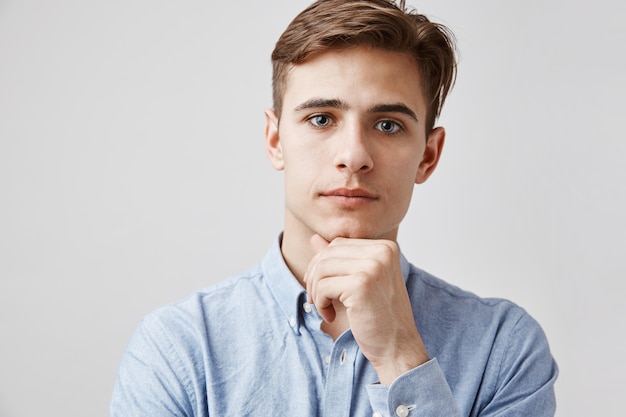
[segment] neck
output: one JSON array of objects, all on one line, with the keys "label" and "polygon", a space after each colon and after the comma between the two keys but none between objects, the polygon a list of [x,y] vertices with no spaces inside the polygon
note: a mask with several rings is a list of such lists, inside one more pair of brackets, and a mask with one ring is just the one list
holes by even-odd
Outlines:
[{"label": "neck", "polygon": [[297,279],[301,285],[305,286],[303,282],[303,277],[314,254],[309,241],[313,233],[311,232],[308,236],[301,233],[294,233],[287,228],[286,227],[282,237],[281,248],[281,252],[287,266]]}]

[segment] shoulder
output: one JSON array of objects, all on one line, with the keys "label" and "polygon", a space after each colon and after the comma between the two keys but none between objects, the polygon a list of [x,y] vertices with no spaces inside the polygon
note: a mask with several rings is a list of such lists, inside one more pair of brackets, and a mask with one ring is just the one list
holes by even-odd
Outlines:
[{"label": "shoulder", "polygon": [[[493,393],[505,387],[517,387],[521,389],[544,391],[548,402],[553,400],[549,390],[559,372],[550,351],[547,338],[538,322],[524,309],[512,301],[500,298],[484,298],[446,282],[412,265],[407,283],[416,322],[431,354],[437,357],[454,390],[461,387],[471,387],[477,394],[482,388],[488,388],[485,392]],[[470,379],[457,373],[462,368],[469,370]],[[506,385],[517,380],[517,384]],[[526,375],[522,381],[520,375]]]},{"label": "shoulder", "polygon": [[510,316],[513,318],[519,318],[526,313],[520,306],[509,300],[501,298],[489,298],[481,297],[472,292],[463,289],[447,282],[413,265],[412,264],[407,282],[407,286],[412,299],[419,299],[420,303],[424,303],[445,311],[451,312],[456,311],[464,315],[472,312],[479,313],[500,314]]},{"label": "shoulder", "polygon": [[475,354],[480,346],[493,357],[502,355],[499,360],[519,358],[534,352],[542,351],[547,359],[551,360],[546,336],[538,322],[523,308],[510,300],[499,298],[484,298],[446,282],[412,265],[407,283],[416,321],[428,335],[433,337],[435,343],[441,343],[442,349],[450,344],[451,339],[456,340]]},{"label": "shoulder", "polygon": [[[112,415],[160,415],[165,410],[180,410],[182,415],[197,415],[198,410],[206,410],[206,381],[207,361],[212,360],[214,351],[228,351],[221,335],[228,335],[233,326],[233,311],[241,310],[240,300],[262,291],[262,274],[255,268],[194,293],[181,300],[162,307],[146,315],[136,329],[123,356],[112,400]],[[148,413],[149,406],[157,411]]]},{"label": "shoulder", "polygon": [[171,331],[180,332],[191,331],[195,328],[206,330],[207,321],[214,323],[228,323],[228,319],[235,310],[239,316],[247,306],[253,307],[266,297],[267,289],[264,276],[261,269],[257,266],[241,274],[235,275],[195,292],[180,300],[161,307],[145,316],[142,322],[141,326],[157,331],[167,332]]},{"label": "shoulder", "polygon": [[201,381],[207,358],[216,356],[216,352],[233,352],[228,346],[246,346],[241,341],[247,333],[249,327],[260,314],[258,310],[264,303],[260,299],[267,298],[263,275],[258,268],[253,268],[244,273],[232,277],[193,293],[181,300],[161,307],[147,314],[138,325],[127,347],[125,358],[126,368],[137,367],[130,362],[140,362],[153,369],[174,369],[178,377]]},{"label": "shoulder", "polygon": [[452,333],[461,340],[476,342],[489,340],[503,349],[509,349],[511,343],[525,345],[530,339],[540,344],[547,344],[546,337],[537,321],[523,308],[510,300],[499,298],[485,298],[460,288],[412,265],[407,284],[416,321],[423,327],[425,331],[434,335],[450,337]]}]

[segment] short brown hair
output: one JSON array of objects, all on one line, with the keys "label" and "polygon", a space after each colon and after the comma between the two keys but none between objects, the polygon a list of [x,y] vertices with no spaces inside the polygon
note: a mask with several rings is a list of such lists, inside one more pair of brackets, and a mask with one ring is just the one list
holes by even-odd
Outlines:
[{"label": "short brown hair", "polygon": [[414,10],[407,10],[402,0],[398,6],[393,0],[318,0],[303,11],[290,23],[277,42],[272,54],[273,72],[273,98],[275,111],[280,116],[282,109],[282,100],[290,67],[302,63],[310,54],[330,49],[339,49],[365,45],[392,51],[409,53],[415,58],[421,73],[422,83],[428,104],[426,126],[427,134],[432,129],[447,96],[455,81],[456,71],[455,43],[453,34],[447,27],[430,21],[426,16],[419,14]]}]

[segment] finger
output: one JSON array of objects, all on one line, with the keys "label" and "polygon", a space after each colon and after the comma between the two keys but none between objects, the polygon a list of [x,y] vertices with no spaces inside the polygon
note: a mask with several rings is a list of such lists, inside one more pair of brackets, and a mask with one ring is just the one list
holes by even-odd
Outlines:
[{"label": "finger", "polygon": [[332,323],[335,319],[337,314],[333,302],[329,299],[325,299],[324,301],[320,301],[316,304],[316,308],[318,313],[324,322]]},{"label": "finger", "polygon": [[318,234],[314,234],[310,239],[310,245],[316,255],[318,253],[330,244],[328,241]]},{"label": "finger", "polygon": [[397,243],[393,241],[384,239],[365,239],[351,238],[337,237],[330,242],[330,246],[359,246],[363,247],[372,246],[384,245],[390,248],[397,248]]},{"label": "finger", "polygon": [[[376,244],[371,241],[363,240],[352,245],[349,238],[338,242],[335,240],[315,255],[309,264],[306,274],[307,300],[309,302],[316,297],[318,280],[352,274],[358,271],[367,271],[375,275],[381,275],[385,265],[395,260],[399,262],[397,252],[393,250],[391,246],[381,243]],[[320,236],[320,240],[311,239],[314,244],[321,248],[325,242]]]},{"label": "finger", "polygon": [[330,243],[318,234],[314,234],[310,239],[310,243],[315,255],[310,261],[304,276],[305,283],[309,276],[319,260],[323,258],[330,258],[335,257],[339,258],[362,259],[370,259],[374,258],[384,260],[388,260],[398,258],[399,251],[396,243],[392,241],[382,240],[363,239],[341,238],[336,238]]},{"label": "finger", "polygon": [[316,255],[311,260],[303,277],[303,281],[306,283],[307,295],[307,302],[312,303],[310,296],[311,292],[311,287],[308,281],[308,277],[311,273],[311,269],[315,267],[317,256],[321,251],[329,245],[329,242],[322,237],[318,234],[314,234],[310,239],[310,245],[313,251]]},{"label": "finger", "polygon": [[384,264],[375,258],[356,258],[334,257],[325,257],[317,260],[315,266],[311,271],[309,278],[312,285],[324,279],[331,279],[335,277],[359,274],[376,277],[380,276],[383,272]]},{"label": "finger", "polygon": [[335,258],[356,259],[377,259],[384,263],[399,261],[399,252],[393,242],[385,243],[374,243],[370,242],[365,244],[351,244],[347,242],[341,243],[337,243],[333,241],[324,249],[316,255],[312,262],[318,262],[322,259]]},{"label": "finger", "polygon": [[327,322],[332,322],[336,316],[336,312],[334,302],[342,303],[347,309],[354,300],[344,303],[351,298],[351,294],[357,293],[356,282],[353,276],[337,276],[319,281],[313,299],[313,303],[323,320]]},{"label": "finger", "polygon": [[310,246],[314,253],[314,255],[309,264],[303,278],[306,283],[309,272],[313,265],[314,266],[317,255],[325,248],[330,244],[322,237],[318,234],[313,234],[310,239]]},{"label": "finger", "polygon": [[[378,291],[374,282],[366,282],[371,274],[379,274],[379,268],[378,261],[371,259],[355,259],[332,258],[318,260],[307,282],[307,286],[308,290],[307,295],[308,302],[314,304],[324,319],[328,321],[326,316],[323,313],[323,309],[328,308],[334,314],[334,306],[330,305],[329,302],[335,301],[345,305],[345,300],[344,296],[348,296],[356,291],[359,287],[364,286],[361,290],[365,289],[367,293],[373,291]],[[349,289],[353,292],[348,293],[341,291]]]}]

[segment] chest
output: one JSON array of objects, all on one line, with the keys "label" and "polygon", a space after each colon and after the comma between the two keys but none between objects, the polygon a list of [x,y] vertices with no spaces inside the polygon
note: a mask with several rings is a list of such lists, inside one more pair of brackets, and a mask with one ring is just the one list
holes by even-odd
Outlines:
[{"label": "chest", "polygon": [[272,334],[262,343],[251,339],[245,349],[235,346],[230,349],[221,349],[218,355],[209,356],[205,368],[205,385],[208,415],[266,415],[343,417],[350,416],[368,416],[372,414],[366,387],[377,381],[377,376],[369,363],[360,352],[350,333],[345,333],[334,341],[319,331],[315,333],[302,326],[298,335],[291,330]]}]

